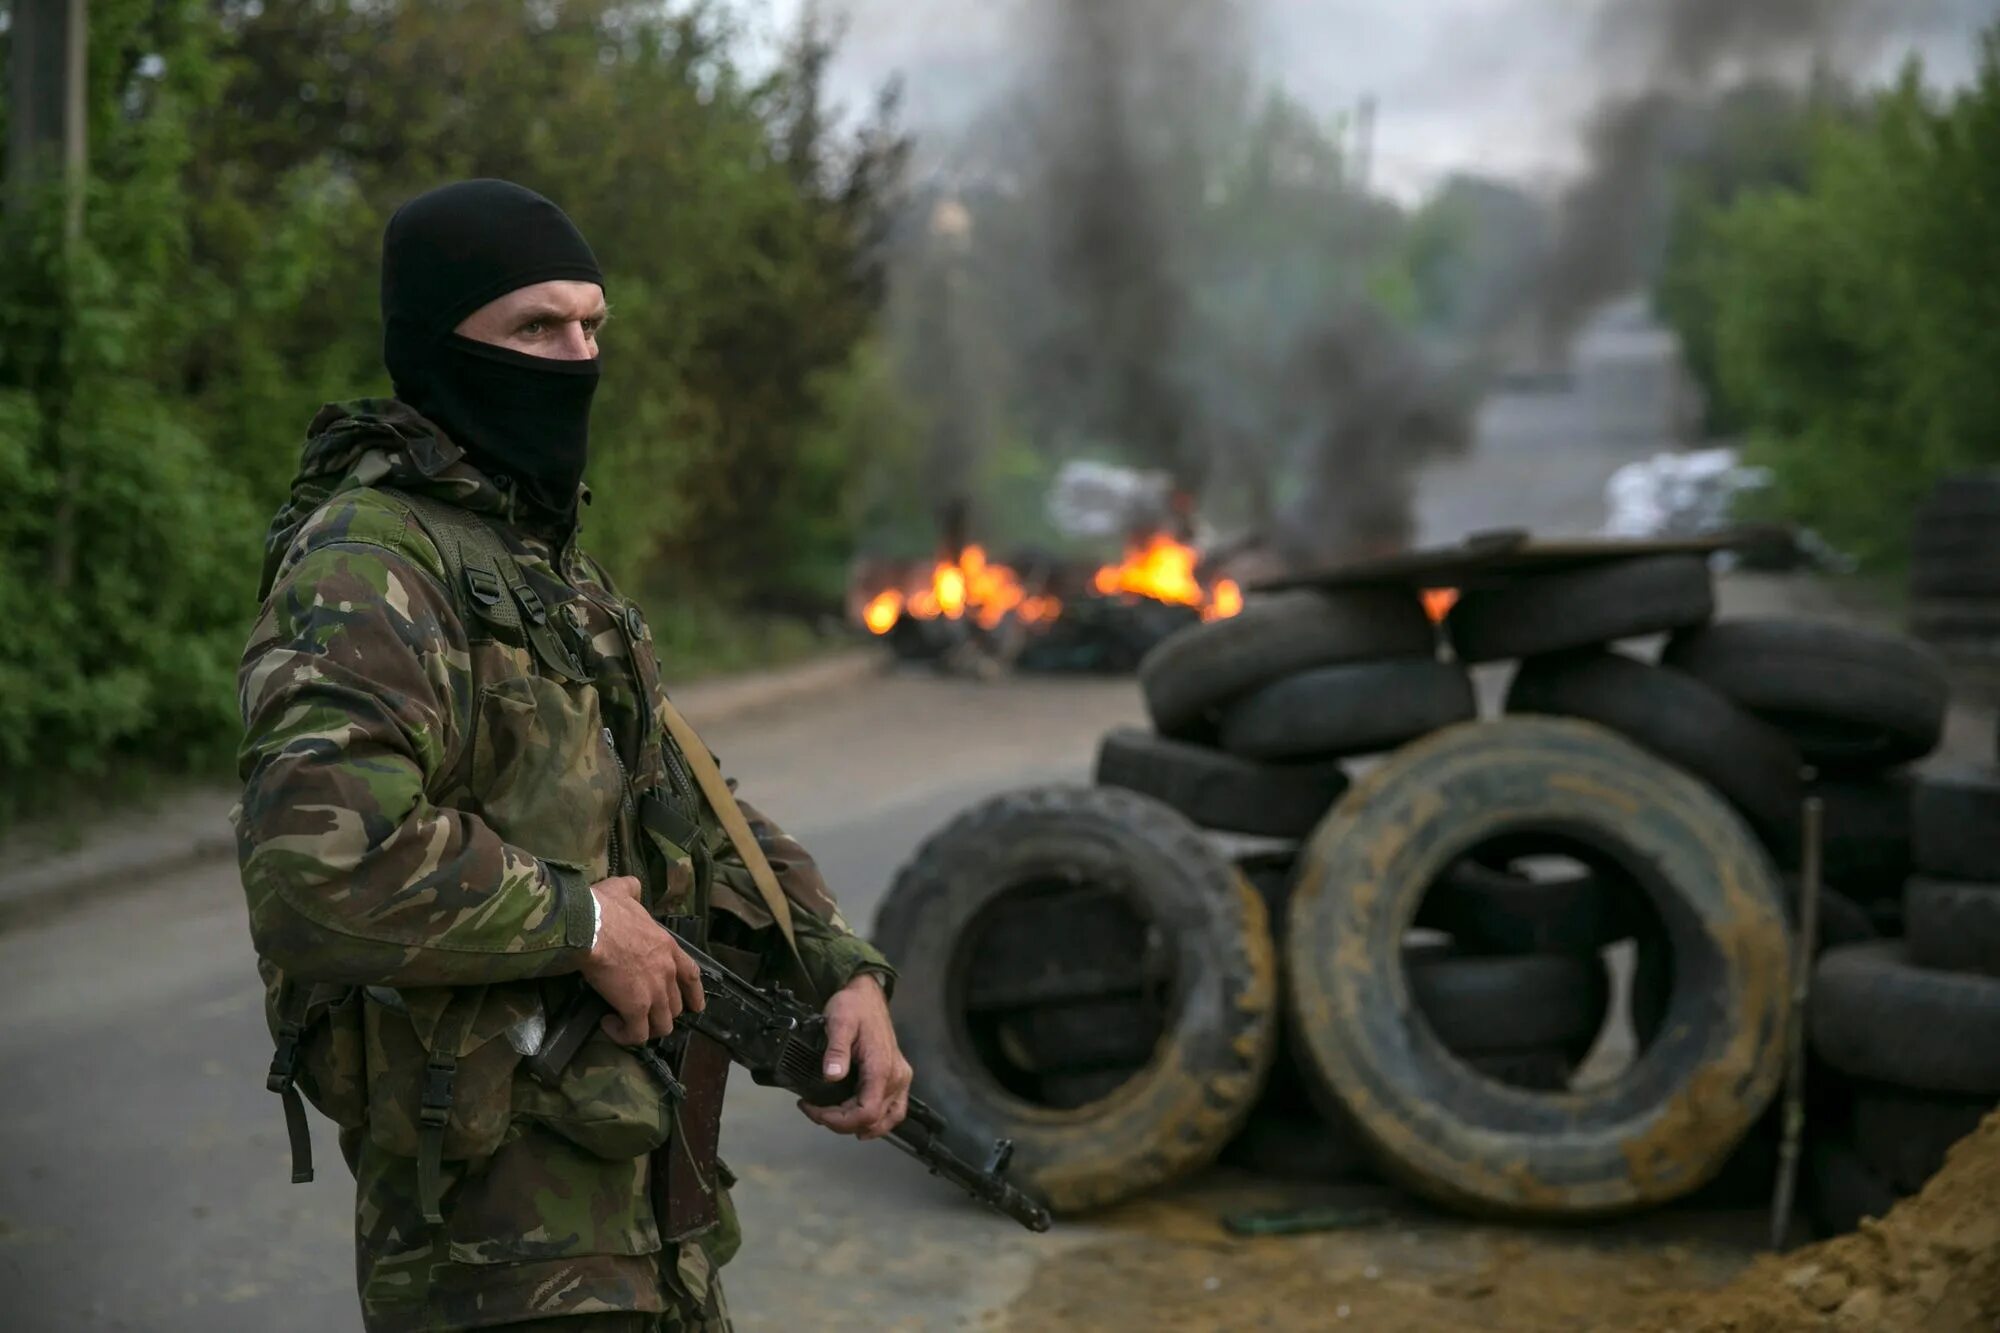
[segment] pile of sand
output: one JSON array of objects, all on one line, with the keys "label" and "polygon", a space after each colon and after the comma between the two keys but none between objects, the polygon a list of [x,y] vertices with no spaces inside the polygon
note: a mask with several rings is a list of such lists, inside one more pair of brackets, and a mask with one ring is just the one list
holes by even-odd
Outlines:
[{"label": "pile of sand", "polygon": [[1647,1316],[1634,1333],[1791,1333],[1795,1330],[1885,1331],[1922,1330],[1926,1333],[1991,1333],[2000,1328],[2000,1111],[1952,1149],[1944,1168],[1919,1194],[1902,1202],[1883,1219],[1866,1221],[1857,1232],[1784,1256],[1762,1258],[1729,1285],[1700,1297],[1677,1301]]}]

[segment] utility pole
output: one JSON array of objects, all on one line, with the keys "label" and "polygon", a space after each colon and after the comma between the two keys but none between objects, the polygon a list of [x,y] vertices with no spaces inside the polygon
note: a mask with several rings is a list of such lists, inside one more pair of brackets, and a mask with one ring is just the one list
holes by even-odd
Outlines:
[{"label": "utility pole", "polygon": [[[81,240],[87,165],[87,0],[14,0],[11,16],[10,91],[6,207],[19,221],[40,189],[51,178],[59,182],[63,193],[63,237],[66,250]],[[82,479],[79,464],[64,447],[64,424],[70,392],[64,381],[60,341],[66,334],[60,324],[52,330],[41,373],[29,377],[41,409],[43,450],[55,469],[57,488],[50,514],[46,563],[50,587],[59,594],[74,581],[78,547],[78,500]],[[53,299],[67,301],[67,286],[58,286]]]},{"label": "utility pole", "polygon": [[33,187],[45,181],[50,170],[58,170],[65,189],[65,234],[72,239],[80,233],[87,154],[86,82],[88,33],[87,0],[15,0],[12,7],[7,197],[9,209],[23,208]]}]

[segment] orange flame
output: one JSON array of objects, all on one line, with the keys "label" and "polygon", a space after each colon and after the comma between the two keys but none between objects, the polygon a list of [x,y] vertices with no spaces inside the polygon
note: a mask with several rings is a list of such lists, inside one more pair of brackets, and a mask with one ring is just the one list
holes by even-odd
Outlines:
[{"label": "orange flame", "polygon": [[1121,562],[1099,568],[1092,582],[1096,591],[1107,596],[1127,594],[1200,609],[1205,620],[1231,617],[1241,612],[1243,601],[1240,587],[1232,580],[1223,580],[1206,589],[1195,575],[1199,552],[1165,534],[1156,534],[1128,550]]},{"label": "orange flame", "polygon": [[[863,624],[875,635],[888,634],[904,615],[918,620],[970,618],[983,629],[995,629],[1010,616],[1026,625],[1046,624],[1060,616],[1063,604],[1056,596],[1028,594],[1017,573],[1006,565],[991,562],[982,546],[967,546],[955,560],[940,560],[932,567],[927,581],[880,591],[862,609]],[[1091,582],[1096,591],[1107,596],[1130,595],[1198,608],[1207,620],[1232,617],[1243,609],[1243,592],[1233,580],[1221,580],[1207,588],[1194,576],[1199,553],[1165,535],[1156,535],[1129,549],[1122,561],[1099,568]]]},{"label": "orange flame", "polygon": [[862,618],[867,628],[876,635],[886,634],[893,628],[903,611],[905,600],[903,592],[892,588],[883,591],[869,601],[863,609]]},{"label": "orange flame", "polygon": [[906,592],[890,588],[870,600],[863,609],[863,622],[875,635],[887,634],[904,614],[920,620],[972,618],[983,629],[996,629],[1010,614],[1029,625],[1053,619],[1060,614],[1061,602],[1053,597],[1028,595],[1017,574],[1010,567],[990,562],[982,546],[966,547],[955,560],[939,560],[932,568],[928,584]]},{"label": "orange flame", "polygon": [[1459,591],[1454,588],[1430,588],[1422,590],[1422,598],[1426,611],[1433,623],[1442,623],[1459,598]]}]

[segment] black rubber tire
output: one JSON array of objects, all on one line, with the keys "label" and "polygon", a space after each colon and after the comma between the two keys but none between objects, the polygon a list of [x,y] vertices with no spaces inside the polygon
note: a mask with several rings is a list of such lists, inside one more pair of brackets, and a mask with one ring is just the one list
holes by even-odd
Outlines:
[{"label": "black rubber tire", "polygon": [[1619,640],[1684,629],[1708,621],[1714,613],[1713,581],[1705,558],[1695,555],[1666,555],[1631,558],[1562,572],[1521,578],[1499,587],[1464,591],[1444,621],[1447,635],[1460,662],[1475,663],[1539,656],[1595,647]]},{"label": "black rubber tire", "polygon": [[1359,588],[1330,593],[1297,591],[1250,598],[1239,615],[1193,627],[1173,635],[1149,652],[1138,668],[1140,686],[1156,729],[1167,736],[1199,734],[1212,711],[1265,685],[1304,670],[1337,663],[1382,659],[1435,657],[1437,634],[1416,591],[1399,588]]},{"label": "black rubber tire", "polygon": [[1918,871],[1926,876],[1972,882],[2000,882],[2000,769],[1990,765],[1961,765],[1924,772],[1919,777],[1913,802],[1914,860]]},{"label": "black rubber tire", "polygon": [[1875,1172],[1843,1133],[1817,1134],[1808,1145],[1806,1199],[1815,1230],[1823,1238],[1854,1232],[1865,1218],[1884,1217],[1901,1197],[1885,1179]]},{"label": "black rubber tire", "polygon": [[1918,532],[1928,525],[1926,521],[1939,518],[2000,519],[2000,469],[1976,469],[1940,476],[1919,506]]},{"label": "black rubber tire", "polygon": [[1984,1118],[2000,1105],[2000,1096],[1969,1097],[1928,1094],[1879,1085],[1857,1086],[1853,1104],[1854,1146],[1873,1171],[1901,1194],[1916,1193],[1940,1169],[1950,1148],[1975,1130]]},{"label": "black rubber tire", "polygon": [[1917,877],[1908,882],[1905,897],[1904,926],[1911,960],[1923,968],[1974,973],[2000,978],[2000,884],[1971,884]]},{"label": "black rubber tire", "polygon": [[1489,1079],[1519,1089],[1541,1092],[1560,1092],[1567,1088],[1575,1068],[1575,1061],[1567,1051],[1553,1048],[1513,1052],[1492,1052],[1467,1056],[1464,1062]]},{"label": "black rubber tire", "polygon": [[1785,732],[1804,759],[1830,771],[1871,772],[1930,755],[1941,739],[1949,691],[1943,664],[1932,650],[1910,638],[1840,625],[1806,621],[1748,619],[1715,623],[1676,635],[1663,652],[1661,663],[1692,676]]},{"label": "black rubber tire", "polygon": [[1130,897],[1114,885],[1082,883],[1057,892],[999,904],[983,918],[978,953],[965,962],[963,982],[968,1004],[987,1011],[1022,1010],[1036,1005],[1082,1003],[1112,996],[1142,994],[1163,980],[1156,933],[1135,909]]},{"label": "black rubber tire", "polygon": [[1952,646],[1984,644],[2000,640],[2000,598],[1919,596],[1912,599],[1908,617],[1912,633],[1922,639]]},{"label": "black rubber tire", "polygon": [[[1600,727],[1564,720],[1519,718],[1450,729],[1398,752],[1360,780],[1309,841],[1291,901],[1286,949],[1291,1008],[1317,1089],[1350,1110],[1388,1168],[1418,1191],[1447,1204],[1487,1214],[1551,1217],[1608,1215],[1663,1202],[1696,1189],[1717,1170],[1778,1088],[1791,961],[1781,888],[1765,855],[1739,817],[1700,783]],[[1549,832],[1591,845],[1632,877],[1661,919],[1673,952],[1671,994],[1659,1033],[1629,1072],[1603,1086],[1544,1098],[1497,1086],[1461,1064],[1416,1017],[1405,967],[1392,965],[1426,888],[1472,849],[1512,830]]]},{"label": "black rubber tire", "polygon": [[1220,1155],[1223,1163],[1289,1183],[1304,1181],[1319,1184],[1355,1183],[1372,1179],[1375,1173],[1366,1147],[1355,1134],[1309,1111],[1280,1110],[1259,1105]]},{"label": "black rubber tire", "polygon": [[1477,717],[1477,705],[1469,675],[1461,665],[1433,660],[1406,660],[1329,666],[1302,672],[1262,688],[1222,709],[1218,734],[1223,748],[1233,754],[1260,761],[1299,761],[1369,755],[1390,750],[1442,728]]},{"label": "black rubber tire", "polygon": [[1454,1054],[1470,1057],[1554,1048],[1579,1054],[1587,1050],[1602,1029],[1609,1002],[1609,981],[1600,959],[1554,954],[1529,954],[1516,956],[1424,958],[1406,961],[1409,988],[1417,1011],[1424,1016],[1437,1040]]},{"label": "black rubber tire", "polygon": [[[1821,847],[1823,878],[1860,902],[1899,894],[1914,865],[1913,807],[1916,782],[1909,774],[1892,774],[1875,777],[1827,780],[1812,787],[1823,803]],[[1773,858],[1788,869],[1799,866],[1803,853],[1800,843],[1772,845]]]},{"label": "black rubber tire", "polygon": [[1133,996],[1114,996],[1065,1004],[1037,1005],[997,1020],[998,1035],[1022,1069],[1035,1074],[1058,1074],[1121,1069],[1135,1073],[1153,1059],[1164,1032],[1164,1015],[1146,998]]},{"label": "black rubber tire", "polygon": [[1098,785],[1123,788],[1159,799],[1204,828],[1248,835],[1298,839],[1306,836],[1349,785],[1345,772],[1335,763],[1277,765],[1260,763],[1130,727],[1108,733],[1100,745],[1095,773]]},{"label": "black rubber tire", "polygon": [[1633,933],[1622,897],[1639,891],[1629,886],[1615,887],[1595,871],[1547,881],[1487,866],[1470,857],[1455,865],[1427,892],[1414,923],[1449,933],[1465,952],[1477,954],[1517,954],[1546,953],[1591,955]]},{"label": "black rubber tire", "polygon": [[1918,551],[1913,558],[1911,568],[1911,587],[1919,597],[1963,598],[2000,598],[2000,546],[1989,542],[1983,548],[1975,546],[1949,550]]},{"label": "black rubber tire", "polygon": [[[1839,891],[1822,885],[1818,906],[1818,952],[1844,945],[1872,941],[1881,936],[1866,907]],[[1787,881],[1796,904],[1798,891],[1795,881]],[[1795,907],[1793,916],[1796,923],[1797,912]]]},{"label": "black rubber tire", "polygon": [[1827,1064],[1851,1076],[1929,1092],[2000,1096],[2000,978],[1921,969],[1910,961],[1903,941],[1877,941],[1828,950],[1819,960],[1814,978],[1810,1019],[1813,1048]]},{"label": "black rubber tire", "polygon": [[[1005,794],[977,804],[924,842],[895,880],[880,909],[875,939],[898,969],[898,1037],[917,1073],[917,1091],[968,1140],[1006,1136],[1016,1142],[1014,1177],[1059,1211],[1072,1212],[1107,1204],[1164,1183],[1211,1160],[1242,1123],[1264,1082],[1274,1049],[1277,975],[1262,899],[1185,818],[1158,802],[1118,789],[1054,787]],[[1045,887],[1095,885],[1124,894],[1147,919],[1171,960],[1172,994],[1160,1055],[1107,1096],[1069,1111],[1008,1089],[979,1052],[965,1006],[966,952],[978,944],[981,918],[1002,900]]]},{"label": "black rubber tire", "polygon": [[1506,712],[1578,718],[1607,727],[1701,779],[1740,809],[1763,836],[1775,846],[1796,845],[1802,791],[1799,755],[1787,738],[1712,689],[1680,673],[1610,652],[1585,652],[1525,661],[1517,672],[1506,699]]},{"label": "black rubber tire", "polygon": [[1298,1062],[1300,1058],[1285,1017],[1280,1013],[1277,1048],[1266,1086],[1241,1130],[1223,1151],[1222,1159],[1230,1164],[1282,1179],[1333,1183],[1366,1180],[1375,1175],[1367,1145],[1349,1116],[1338,1105],[1326,1106],[1313,1096]]}]

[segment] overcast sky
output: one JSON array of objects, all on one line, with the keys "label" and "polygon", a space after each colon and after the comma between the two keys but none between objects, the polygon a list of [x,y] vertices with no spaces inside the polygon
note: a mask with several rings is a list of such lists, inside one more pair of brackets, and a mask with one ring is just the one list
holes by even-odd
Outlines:
[{"label": "overcast sky", "polygon": [[[1262,0],[1252,45],[1265,72],[1315,107],[1331,113],[1370,92],[1379,99],[1378,180],[1402,196],[1414,196],[1453,169],[1471,167],[1545,182],[1575,164],[1579,128],[1589,108],[1630,73],[1609,69],[1594,47],[1592,15],[1600,0]],[[906,84],[908,117],[915,129],[958,123],[1010,81],[1009,37],[1014,0],[819,0],[824,9],[846,12],[850,31],[835,74],[835,95],[850,106],[863,104],[885,78],[900,73]],[[2000,0],[1887,0],[1900,17],[1926,11],[1924,20],[1873,50],[1862,65],[1874,78],[1887,78],[1914,48],[1941,79],[1963,80],[1974,66],[1976,30],[2000,12]],[[790,22],[808,0],[745,0],[778,25]]]}]

